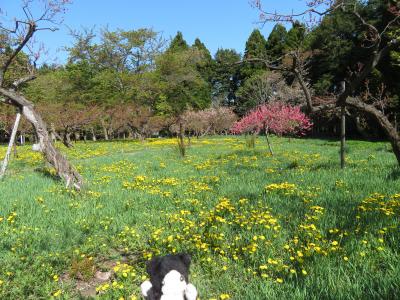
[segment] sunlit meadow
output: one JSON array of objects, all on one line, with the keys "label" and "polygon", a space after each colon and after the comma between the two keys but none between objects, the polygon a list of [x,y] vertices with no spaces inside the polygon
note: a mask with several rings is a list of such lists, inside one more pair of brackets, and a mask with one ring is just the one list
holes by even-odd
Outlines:
[{"label": "sunlit meadow", "polygon": [[[144,142],[130,141],[87,143],[78,143],[70,150],[58,145],[85,177],[85,189],[80,192],[65,189],[39,155],[24,147],[19,147],[18,158],[13,158],[6,179],[0,183],[0,299],[81,299],[87,297],[102,299],[140,299],[139,285],[146,277],[145,262],[153,256],[186,251],[192,255],[191,281],[198,288],[201,299],[395,299],[400,289],[399,234],[400,204],[400,171],[387,143],[352,141],[348,143],[348,158],[346,170],[338,168],[338,143],[334,141],[301,139],[271,138],[275,156],[270,156],[265,140],[258,137],[255,149],[248,149],[244,138],[230,137],[217,137],[192,141],[185,158],[180,158],[175,139],[151,139]],[[98,280],[95,273],[107,274],[106,280]],[[2,145],[0,152],[2,158],[6,149]]]}]

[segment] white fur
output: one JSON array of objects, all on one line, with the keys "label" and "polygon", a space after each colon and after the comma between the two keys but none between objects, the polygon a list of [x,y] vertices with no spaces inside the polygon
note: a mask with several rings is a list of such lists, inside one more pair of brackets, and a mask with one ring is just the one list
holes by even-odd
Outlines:
[{"label": "white fur", "polygon": [[181,274],[177,271],[175,270],[171,270],[173,271],[168,272],[164,278],[163,280],[162,291],[162,295],[161,300],[177,300],[184,299],[184,295],[186,288],[187,284],[185,280]]},{"label": "white fur", "polygon": [[[197,300],[197,290],[193,284],[187,284],[183,276],[176,270],[173,270],[166,274],[163,280],[161,300],[185,300],[185,296],[187,300]],[[141,284],[141,291],[143,296],[147,297],[149,291],[152,287],[151,281],[146,281]]]},{"label": "white fur", "polygon": [[147,280],[142,283],[140,287],[141,287],[141,291],[143,296],[147,298],[148,292],[152,287],[152,286],[151,282]]},{"label": "white fur", "polygon": [[194,285],[189,283],[186,287],[185,294],[187,300],[196,300],[197,298],[197,290]]}]

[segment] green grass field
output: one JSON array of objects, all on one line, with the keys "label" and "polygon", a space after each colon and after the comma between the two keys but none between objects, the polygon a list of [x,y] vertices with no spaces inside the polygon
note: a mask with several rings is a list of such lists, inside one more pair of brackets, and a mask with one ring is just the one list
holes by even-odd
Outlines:
[{"label": "green grass field", "polygon": [[[180,158],[175,139],[154,139],[143,143],[132,141],[92,143],[78,143],[72,151],[60,147],[84,176],[87,186],[80,193],[66,190],[38,155],[25,147],[19,148],[19,158],[13,159],[4,182],[0,182],[0,299],[81,299],[96,292],[99,299],[140,299],[139,287],[145,276],[145,261],[153,256],[182,251],[192,254],[191,281],[198,289],[202,299],[396,299],[400,290],[400,230],[400,173],[388,143],[348,141],[348,162],[346,170],[339,169],[338,141],[272,138],[275,156],[269,156],[264,138],[259,138],[255,149],[247,149],[244,138],[218,137],[208,139],[193,140],[185,158]],[[97,271],[113,273],[107,282],[92,278]],[[0,155],[4,156],[6,146],[1,146]]]}]

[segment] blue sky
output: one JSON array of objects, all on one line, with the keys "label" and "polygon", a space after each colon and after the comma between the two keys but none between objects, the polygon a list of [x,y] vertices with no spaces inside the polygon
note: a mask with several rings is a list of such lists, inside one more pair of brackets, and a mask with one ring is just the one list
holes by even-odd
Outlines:
[{"label": "blue sky", "polygon": [[[191,45],[197,36],[213,54],[220,48],[232,48],[242,53],[244,49],[246,40],[254,28],[260,28],[260,24],[255,23],[259,20],[259,12],[250,5],[248,0],[137,0],[74,0],[72,5],[69,5],[63,24],[58,32],[40,32],[37,37],[38,41],[43,42],[49,53],[49,60],[55,60],[59,63],[65,62],[67,54],[60,49],[66,46],[70,46],[72,40],[68,33],[68,27],[77,30],[83,27],[90,28],[94,26],[98,29],[107,25],[112,29],[120,28],[128,30],[146,27],[162,33],[164,37],[168,39],[174,36],[178,30],[182,32],[185,39]],[[305,7],[302,0],[264,0],[264,7],[274,11],[281,11],[300,10]],[[8,14],[2,17],[3,22],[21,14],[20,6],[21,0],[0,0],[0,8]],[[267,24],[260,30],[267,37],[274,24]]]}]

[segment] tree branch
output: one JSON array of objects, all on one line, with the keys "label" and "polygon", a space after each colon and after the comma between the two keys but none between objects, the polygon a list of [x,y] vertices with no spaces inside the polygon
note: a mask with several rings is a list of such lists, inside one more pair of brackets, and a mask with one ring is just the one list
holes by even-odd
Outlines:
[{"label": "tree branch", "polygon": [[28,75],[19,79],[14,81],[13,84],[12,83],[14,89],[18,89],[19,86],[27,82],[34,80],[36,77],[36,75],[35,74],[32,74]]},{"label": "tree branch", "polygon": [[34,33],[36,30],[36,25],[34,22],[30,22],[28,26],[29,26],[28,30],[25,36],[18,46],[6,60],[2,66],[0,68],[0,88],[3,84],[4,78],[4,74],[5,74],[8,68],[14,59],[27,43],[32,37]]},{"label": "tree branch", "polygon": [[2,102],[7,103],[7,101],[10,101],[12,105],[16,106],[22,109],[23,106],[28,106],[33,107],[33,104],[20,94],[14,91],[2,88],[1,86],[0,89],[0,94],[1,94],[6,97],[5,101]]},{"label": "tree branch", "polygon": [[[313,15],[317,15],[320,17],[322,17],[341,7],[345,5],[343,1],[321,0],[308,1],[307,5],[309,8],[304,10],[298,13],[282,14],[275,12],[268,12],[263,9],[260,0],[253,0],[253,6],[261,12],[260,19],[263,19],[259,23],[264,24],[269,21],[276,22],[288,22],[293,23],[297,18],[306,16],[306,15],[310,16],[310,20]],[[328,8],[322,10],[318,10],[318,6],[324,6]]]},{"label": "tree branch", "polygon": [[[361,84],[367,77],[371,72],[379,63],[383,57],[387,55],[390,51],[393,48],[399,44],[398,40],[394,39],[388,43],[385,47],[380,50],[376,50],[372,53],[374,53],[368,62],[359,75],[356,76],[352,81],[348,82],[345,89],[339,96],[337,102],[338,106],[345,104],[347,98],[352,95],[352,94]],[[376,48],[380,47],[377,43]]]}]

